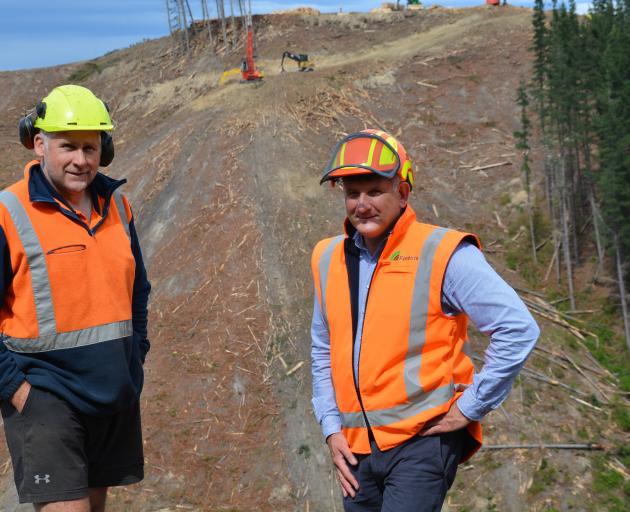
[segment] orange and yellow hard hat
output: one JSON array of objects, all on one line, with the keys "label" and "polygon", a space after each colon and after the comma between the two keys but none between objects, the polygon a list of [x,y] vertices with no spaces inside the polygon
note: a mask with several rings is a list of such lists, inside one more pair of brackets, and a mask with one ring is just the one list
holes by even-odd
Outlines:
[{"label": "orange and yellow hard hat", "polygon": [[333,152],[320,183],[345,177],[373,173],[390,179],[397,175],[413,187],[413,175],[412,162],[402,144],[386,132],[378,130],[367,129],[359,132],[349,134],[340,141]]}]

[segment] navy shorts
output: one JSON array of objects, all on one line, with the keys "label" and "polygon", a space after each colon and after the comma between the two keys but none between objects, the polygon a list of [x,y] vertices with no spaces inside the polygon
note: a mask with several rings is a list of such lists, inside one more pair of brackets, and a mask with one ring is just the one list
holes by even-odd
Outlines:
[{"label": "navy shorts", "polygon": [[21,414],[7,401],[2,402],[1,409],[7,441],[13,464],[14,476],[20,503],[42,503],[75,500],[88,496],[88,489],[93,488],[132,484],[143,479],[143,453],[139,403],[112,416],[95,417],[82,414],[56,395],[32,386]]},{"label": "navy shorts", "polygon": [[352,512],[440,512],[447,493],[454,480],[458,466],[466,445],[468,432],[464,429],[444,434],[424,437],[416,436],[398,446],[383,452],[379,450],[375,442],[371,441],[372,453],[367,455],[355,455],[359,462],[356,466],[350,466],[351,471],[359,483],[359,490],[354,498],[344,498],[344,511]]}]

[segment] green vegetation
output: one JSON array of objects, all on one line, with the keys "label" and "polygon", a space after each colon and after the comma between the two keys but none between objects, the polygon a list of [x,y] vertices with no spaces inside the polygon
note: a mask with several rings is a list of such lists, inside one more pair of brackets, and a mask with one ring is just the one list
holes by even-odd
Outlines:
[{"label": "green vegetation", "polygon": [[630,432],[630,417],[629,408],[627,403],[617,399],[612,405],[612,415],[613,419],[620,429],[626,432]]},{"label": "green vegetation", "polygon": [[[553,243],[565,270],[571,309],[576,309],[573,285],[575,267],[582,263],[585,237],[594,237],[597,249],[597,272],[601,271],[606,250],[612,256],[618,273],[626,276],[619,282],[623,313],[626,309],[624,285],[630,276],[624,263],[630,255],[630,1],[594,0],[589,16],[578,18],[574,0],[561,4],[554,0],[549,20],[542,0],[535,0],[532,49],[534,54],[533,73],[529,90],[540,123],[542,143],[545,149],[545,176],[546,202],[553,229]],[[522,111],[521,132],[516,132],[517,147],[527,153],[527,124],[526,111],[529,100],[522,87],[518,91],[518,103]],[[626,335],[630,348],[630,328],[626,319]]]},{"label": "green vegetation", "polygon": [[491,495],[487,497],[487,502],[485,510],[487,512],[498,512],[498,508],[494,502],[494,496]]},{"label": "green vegetation", "polygon": [[68,78],[69,81],[75,83],[84,81],[95,73],[101,73],[101,68],[96,62],[90,61],[80,67],[71,74]]},{"label": "green vegetation", "polygon": [[[630,279],[630,266],[626,263],[630,254],[630,0],[594,0],[589,16],[577,17],[575,0],[559,3],[553,0],[551,13],[545,12],[543,0],[536,0],[532,22],[533,28],[532,51],[534,56],[531,80],[526,88],[521,84],[517,94],[517,102],[521,112],[521,129],[514,134],[517,147],[523,154],[522,170],[525,187],[528,193],[530,133],[528,108],[536,112],[543,151],[545,184],[544,210],[549,222],[546,235],[541,233],[535,220],[529,238],[531,245],[549,238],[545,254],[540,251],[529,256],[522,236],[506,255],[507,265],[531,281],[547,270],[551,271],[551,257],[554,253],[563,268],[561,279],[566,289],[549,298],[559,310],[570,312],[588,304],[593,313],[579,318],[587,322],[581,325],[569,319],[576,326],[585,327],[596,335],[583,342],[596,359],[615,376],[618,389],[630,392],[630,331],[627,319],[626,287]],[[630,468],[630,449],[622,446],[613,453],[593,457],[592,476],[598,510],[626,511],[630,489],[621,472],[614,470],[617,461]],[[605,269],[619,284],[619,296],[610,294],[608,299],[595,299],[593,284],[581,290],[574,290],[575,271],[588,259],[594,275],[601,277]],[[601,403],[592,395],[588,401],[610,413],[608,422],[625,432],[630,432],[630,407],[626,397],[616,396],[608,406]],[[539,494],[556,481],[558,475],[544,459],[535,474],[530,494]],[[580,350],[580,341],[567,333],[564,343],[569,350]],[[626,331],[627,344],[616,334],[623,320]],[[589,431],[580,428],[578,438],[589,439]],[[528,225],[525,218],[519,218],[519,227]],[[525,392],[525,402],[534,398]],[[538,199],[543,212],[543,197]]]},{"label": "green vegetation", "polygon": [[109,52],[106,57],[98,59],[98,61],[89,61],[85,63],[78,68],[68,77],[68,81],[72,83],[77,83],[84,82],[93,75],[98,73],[99,74],[105,69],[115,64],[120,60],[120,56],[108,56],[113,52]]},{"label": "green vegetation", "polygon": [[[508,233],[511,239],[505,254],[505,263],[508,268],[517,272],[526,279],[529,285],[534,288],[538,286],[544,275],[547,262],[552,258],[553,247],[549,243],[539,247],[537,259],[534,260],[532,248],[532,233],[536,232],[536,239],[547,239],[551,236],[549,224],[540,210],[533,205],[529,208],[526,204],[524,209],[520,209],[515,219],[510,224]],[[519,230],[524,232],[519,234]]]},{"label": "green vegetation", "polygon": [[624,482],[624,478],[621,474],[610,467],[606,456],[600,455],[593,458],[593,491],[597,493],[598,503],[605,507],[612,512],[619,512],[626,510],[623,500],[617,495],[620,488],[625,491]]},{"label": "green vegetation", "polygon": [[306,444],[301,444],[298,449],[298,454],[304,456],[305,460],[309,458],[311,454],[311,450],[309,446]]},{"label": "green vegetation", "polygon": [[[611,327],[614,323],[619,321],[619,315],[612,314],[604,312],[592,316],[589,320],[589,329],[597,335],[598,339],[588,337],[585,343],[596,359],[614,375],[617,377],[619,389],[626,392],[630,391],[630,356],[622,340],[614,336],[614,332]],[[626,408],[628,405],[626,401]]]},{"label": "green vegetation", "polygon": [[464,62],[464,57],[460,55],[450,55],[447,57],[447,61],[452,65],[459,69],[462,69],[460,65],[460,64]]},{"label": "green vegetation", "polygon": [[546,458],[543,458],[534,476],[532,484],[529,489],[529,493],[534,495],[542,492],[557,481],[557,471],[551,466]]},{"label": "green vegetation", "polygon": [[630,467],[630,446],[623,444],[624,445],[617,446],[615,451],[615,455],[619,461],[627,467]]}]

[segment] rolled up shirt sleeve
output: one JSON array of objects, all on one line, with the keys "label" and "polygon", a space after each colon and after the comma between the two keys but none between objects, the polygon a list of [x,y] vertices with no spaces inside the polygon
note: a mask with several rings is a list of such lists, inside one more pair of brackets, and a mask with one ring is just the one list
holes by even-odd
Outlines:
[{"label": "rolled up shirt sleeve", "polygon": [[311,328],[312,345],[311,349],[312,377],[312,403],[316,419],[321,427],[324,438],[341,431],[341,417],[337,406],[331,374],[330,351],[330,339],[328,329],[323,318],[321,308],[315,295]]},{"label": "rolled up shirt sleeve", "polygon": [[515,378],[533,349],[540,333],[539,328],[529,311],[512,287],[505,282],[488,263],[479,249],[469,242],[463,242],[455,251],[446,270],[443,286],[443,301],[452,307],[455,312],[464,312],[481,333],[491,336],[486,350],[482,369],[474,375],[472,385],[466,389],[457,402],[458,408],[470,420],[481,420],[486,414],[495,409],[505,400],[511,389]]}]

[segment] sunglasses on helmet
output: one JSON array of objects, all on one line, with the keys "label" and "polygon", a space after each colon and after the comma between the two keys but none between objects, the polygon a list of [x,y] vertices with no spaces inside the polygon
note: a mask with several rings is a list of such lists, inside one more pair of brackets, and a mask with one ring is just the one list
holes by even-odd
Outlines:
[{"label": "sunglasses on helmet", "polygon": [[385,139],[377,134],[366,132],[357,132],[348,135],[340,141],[335,148],[320,183],[342,177],[363,174],[370,172],[389,179],[395,177],[401,168],[401,161],[397,150]]}]

